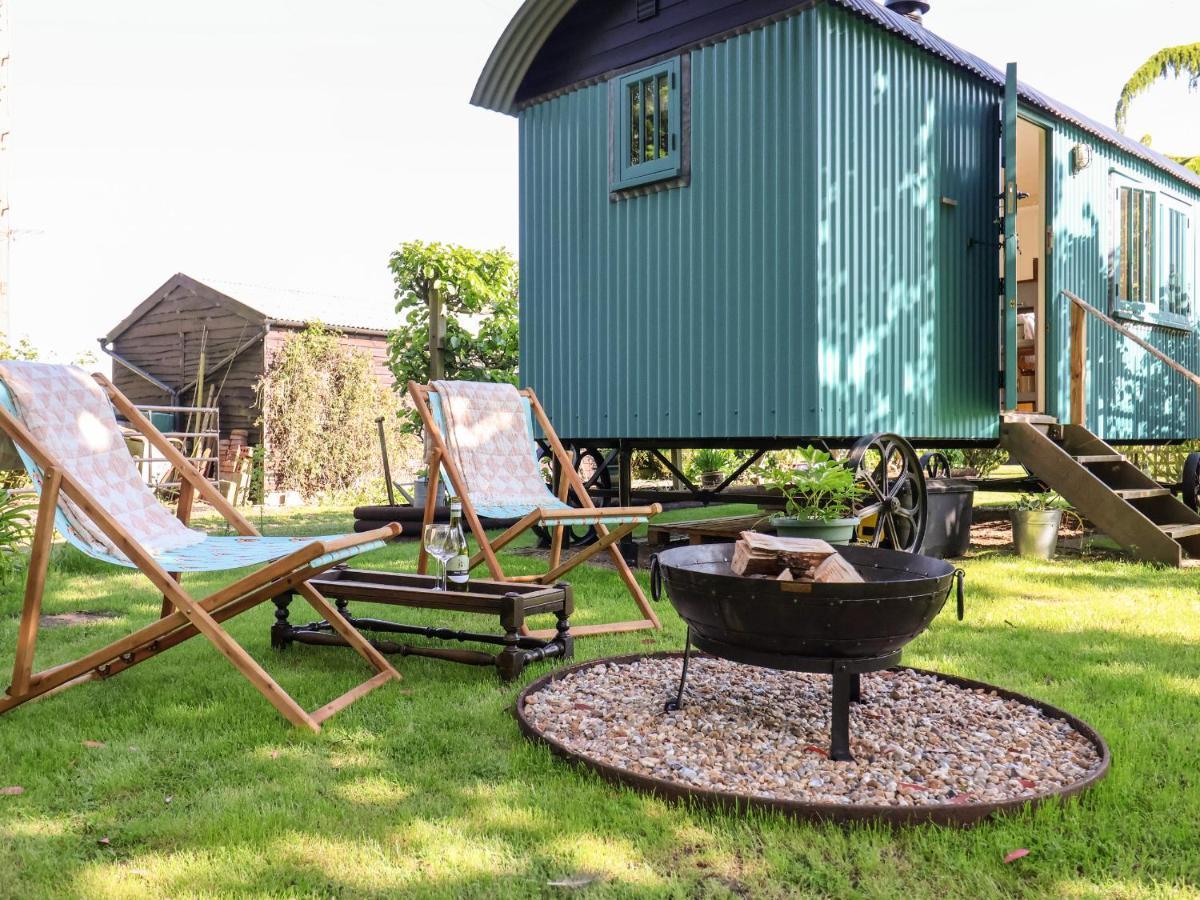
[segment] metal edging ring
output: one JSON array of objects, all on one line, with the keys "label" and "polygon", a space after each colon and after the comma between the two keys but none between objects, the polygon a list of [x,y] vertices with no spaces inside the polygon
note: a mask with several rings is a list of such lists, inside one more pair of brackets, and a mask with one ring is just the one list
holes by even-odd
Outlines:
[{"label": "metal edging ring", "polygon": [[534,727],[526,717],[526,699],[554,681],[598,665],[628,664],[645,659],[680,658],[679,651],[601,658],[552,671],[527,685],[515,701],[515,715],[522,733],[530,740],[544,744],[555,754],[573,764],[592,770],[605,781],[673,801],[686,801],[708,808],[743,814],[752,809],[774,812],[799,820],[844,823],[875,822],[891,826],[926,824],[969,827],[994,816],[1030,810],[1051,800],[1075,796],[1094,786],[1108,774],[1112,755],[1102,736],[1086,722],[1052,705],[988,683],[902,665],[889,671],[907,670],[968,689],[994,692],[997,696],[1031,706],[1051,718],[1063,720],[1092,745],[1101,761],[1078,781],[1061,790],[990,803],[943,804],[903,807],[881,805],[814,803],[690,787],[663,779],[642,775],[583,756]]}]

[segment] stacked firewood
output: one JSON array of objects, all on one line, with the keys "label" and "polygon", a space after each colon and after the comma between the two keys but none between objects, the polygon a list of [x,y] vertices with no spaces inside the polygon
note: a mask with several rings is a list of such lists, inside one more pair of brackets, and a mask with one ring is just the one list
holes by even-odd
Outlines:
[{"label": "stacked firewood", "polygon": [[730,568],[736,575],[813,583],[860,583],[864,580],[853,566],[848,562],[827,542],[817,539],[780,537],[744,530],[735,545]]}]

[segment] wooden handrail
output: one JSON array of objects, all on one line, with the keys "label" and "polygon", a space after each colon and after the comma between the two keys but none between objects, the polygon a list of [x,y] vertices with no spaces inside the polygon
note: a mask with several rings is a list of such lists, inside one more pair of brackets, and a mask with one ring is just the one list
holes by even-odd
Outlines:
[{"label": "wooden handrail", "polygon": [[1194,373],[1134,332],[1070,291],[1062,290],[1062,294],[1072,303],[1070,333],[1071,337],[1070,356],[1070,407],[1071,421],[1081,426],[1085,425],[1086,409],[1086,315],[1091,315],[1119,334],[1127,338],[1191,382],[1200,390],[1200,376]]}]

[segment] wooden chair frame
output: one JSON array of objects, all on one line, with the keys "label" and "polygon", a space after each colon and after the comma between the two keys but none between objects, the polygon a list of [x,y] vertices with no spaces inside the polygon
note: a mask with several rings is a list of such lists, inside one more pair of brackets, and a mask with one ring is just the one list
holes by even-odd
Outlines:
[{"label": "wooden chair frame", "polygon": [[[572,634],[577,636],[661,628],[659,620],[618,547],[618,542],[634,530],[639,523],[625,523],[609,529],[602,521],[606,518],[625,516],[651,517],[663,511],[660,503],[639,507],[597,508],[532,389],[521,389],[519,394],[528,400],[533,414],[551,449],[559,475],[555,496],[564,503],[572,493],[580,506],[573,510],[534,509],[493,540],[489,539],[469,496],[462,476],[434,419],[429,398],[435,391],[431,386],[409,381],[408,390],[422,419],[429,446],[427,494],[422,527],[434,521],[439,479],[443,467],[462,505],[463,514],[480,548],[468,563],[472,569],[484,562],[493,580],[553,584],[573,568],[601,552],[608,552],[623,582],[643,615],[641,619],[595,625],[572,626]],[[553,527],[548,571],[542,574],[527,576],[506,576],[498,560],[496,553],[540,521],[594,519],[598,540],[567,559],[562,560],[563,524]],[[418,572],[425,575],[428,559],[422,542],[418,558]],[[524,633],[539,637],[553,636],[553,629],[530,631],[522,627]]]},{"label": "wooden chair frame", "polygon": [[[76,479],[62,469],[15,416],[0,406],[0,428],[42,469],[42,487],[19,627],[12,683],[0,698],[0,715],[20,704],[94,678],[105,678],[154,656],[197,634],[203,634],[288,721],[317,733],[326,719],[367,693],[402,676],[307,580],[337,564],[322,558],[374,541],[393,538],[401,532],[399,524],[325,541],[316,540],[197,601],[182,588],[180,573],[168,573]],[[55,512],[60,494],[70,498],[164,595],[162,614],[157,621],[81,658],[34,673],[32,668],[47,570],[55,526]],[[220,623],[291,590],[299,593],[378,673],[317,710],[308,713],[221,627]],[[106,377],[93,375],[120,414],[173,464],[182,477],[176,516],[187,524],[196,495],[213,506],[240,535],[258,537],[259,533],[141,413]]]}]

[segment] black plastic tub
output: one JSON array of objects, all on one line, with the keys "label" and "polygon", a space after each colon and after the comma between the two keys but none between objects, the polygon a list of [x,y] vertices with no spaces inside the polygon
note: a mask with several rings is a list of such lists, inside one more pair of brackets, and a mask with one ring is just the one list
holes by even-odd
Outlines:
[{"label": "black plastic tub", "polygon": [[941,559],[961,557],[967,553],[970,543],[975,485],[965,480],[945,478],[933,478],[926,481],[928,499],[926,531],[921,548],[921,554]]},{"label": "black plastic tub", "polygon": [[[783,658],[772,664],[770,657],[863,658],[893,654],[923,631],[944,606],[957,570],[948,563],[930,557],[889,550],[850,546],[837,548],[841,555],[856,568],[866,583],[807,583],[738,576],[729,568],[734,544],[713,544],[674,548],[659,553],[652,583],[660,580],[674,608],[690,627],[693,641],[698,648],[733,660],[793,669]],[[661,586],[651,583],[656,595]]]}]

